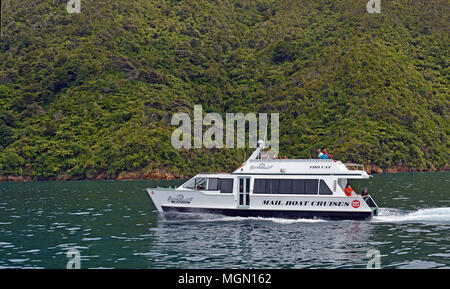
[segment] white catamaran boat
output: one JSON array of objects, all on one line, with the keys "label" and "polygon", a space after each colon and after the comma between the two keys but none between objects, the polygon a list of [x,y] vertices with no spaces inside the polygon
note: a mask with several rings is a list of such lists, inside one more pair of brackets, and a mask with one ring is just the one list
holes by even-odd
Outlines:
[{"label": "white catamaran boat", "polygon": [[264,142],[259,141],[258,146],[249,159],[231,174],[219,173],[200,173],[176,189],[159,188],[148,188],[147,190],[157,210],[162,213],[171,212],[194,213],[210,213],[231,216],[244,216],[286,218],[351,219],[366,220],[377,214],[378,207],[370,195],[363,197],[353,191],[351,197],[345,194],[344,189],[349,179],[369,179],[369,175],[365,172],[362,165],[344,163],[330,159],[263,159]]}]

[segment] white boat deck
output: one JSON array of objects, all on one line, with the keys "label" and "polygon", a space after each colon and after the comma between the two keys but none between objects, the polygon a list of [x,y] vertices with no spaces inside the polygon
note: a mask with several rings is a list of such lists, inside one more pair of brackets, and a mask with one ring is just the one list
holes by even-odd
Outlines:
[{"label": "white boat deck", "polygon": [[353,179],[355,178],[368,179],[369,175],[364,170],[363,165],[358,165],[350,167],[340,161],[328,159],[249,159],[243,165],[233,172],[233,174],[264,175],[313,175],[346,176]]}]

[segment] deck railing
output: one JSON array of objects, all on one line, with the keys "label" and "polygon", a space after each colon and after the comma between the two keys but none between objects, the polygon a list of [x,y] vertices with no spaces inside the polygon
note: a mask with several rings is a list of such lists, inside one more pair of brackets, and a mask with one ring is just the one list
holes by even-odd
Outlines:
[{"label": "deck railing", "polygon": [[364,166],[362,164],[350,163],[345,163],[344,165],[346,166],[348,170],[353,170],[364,171]]}]

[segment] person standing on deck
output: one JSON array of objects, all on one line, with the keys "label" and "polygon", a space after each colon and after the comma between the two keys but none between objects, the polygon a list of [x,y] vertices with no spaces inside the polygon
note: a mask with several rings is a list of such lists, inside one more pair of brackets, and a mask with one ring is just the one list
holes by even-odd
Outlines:
[{"label": "person standing on deck", "polygon": [[322,153],[320,157],[320,159],[328,159],[328,156],[324,153]]},{"label": "person standing on deck", "polygon": [[366,186],[361,194],[361,197],[365,197],[368,196],[368,188],[367,190]]},{"label": "person standing on deck", "polygon": [[328,153],[326,149],[324,147],[323,152],[323,154],[327,155],[328,159],[332,159],[332,156]]},{"label": "person standing on deck", "polygon": [[349,184],[347,184],[344,190],[344,191],[346,195],[346,196],[351,197],[352,195],[353,190]]},{"label": "person standing on deck", "polygon": [[317,150],[318,157],[320,160],[323,154],[320,149]]}]

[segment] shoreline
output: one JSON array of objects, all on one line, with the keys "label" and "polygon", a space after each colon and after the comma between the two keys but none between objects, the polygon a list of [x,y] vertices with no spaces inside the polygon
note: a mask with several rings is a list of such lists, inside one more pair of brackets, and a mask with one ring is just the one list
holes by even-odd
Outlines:
[{"label": "shoreline", "polygon": [[[118,176],[114,178],[108,178],[104,172],[94,177],[89,177],[81,178],[65,175],[61,177],[47,178],[33,178],[26,176],[0,176],[0,182],[28,182],[51,181],[69,181],[78,180],[83,181],[87,180],[116,181],[126,181],[149,180],[180,180],[192,178],[194,175],[183,175],[175,174],[158,170],[155,170],[151,172],[144,172],[140,171],[122,173]],[[393,174],[400,173],[423,172],[441,172],[450,171],[450,167],[446,166],[443,168],[438,169],[434,168],[428,169],[422,169],[402,167],[401,166],[383,169],[375,165],[364,165],[365,171],[369,174]]]}]

